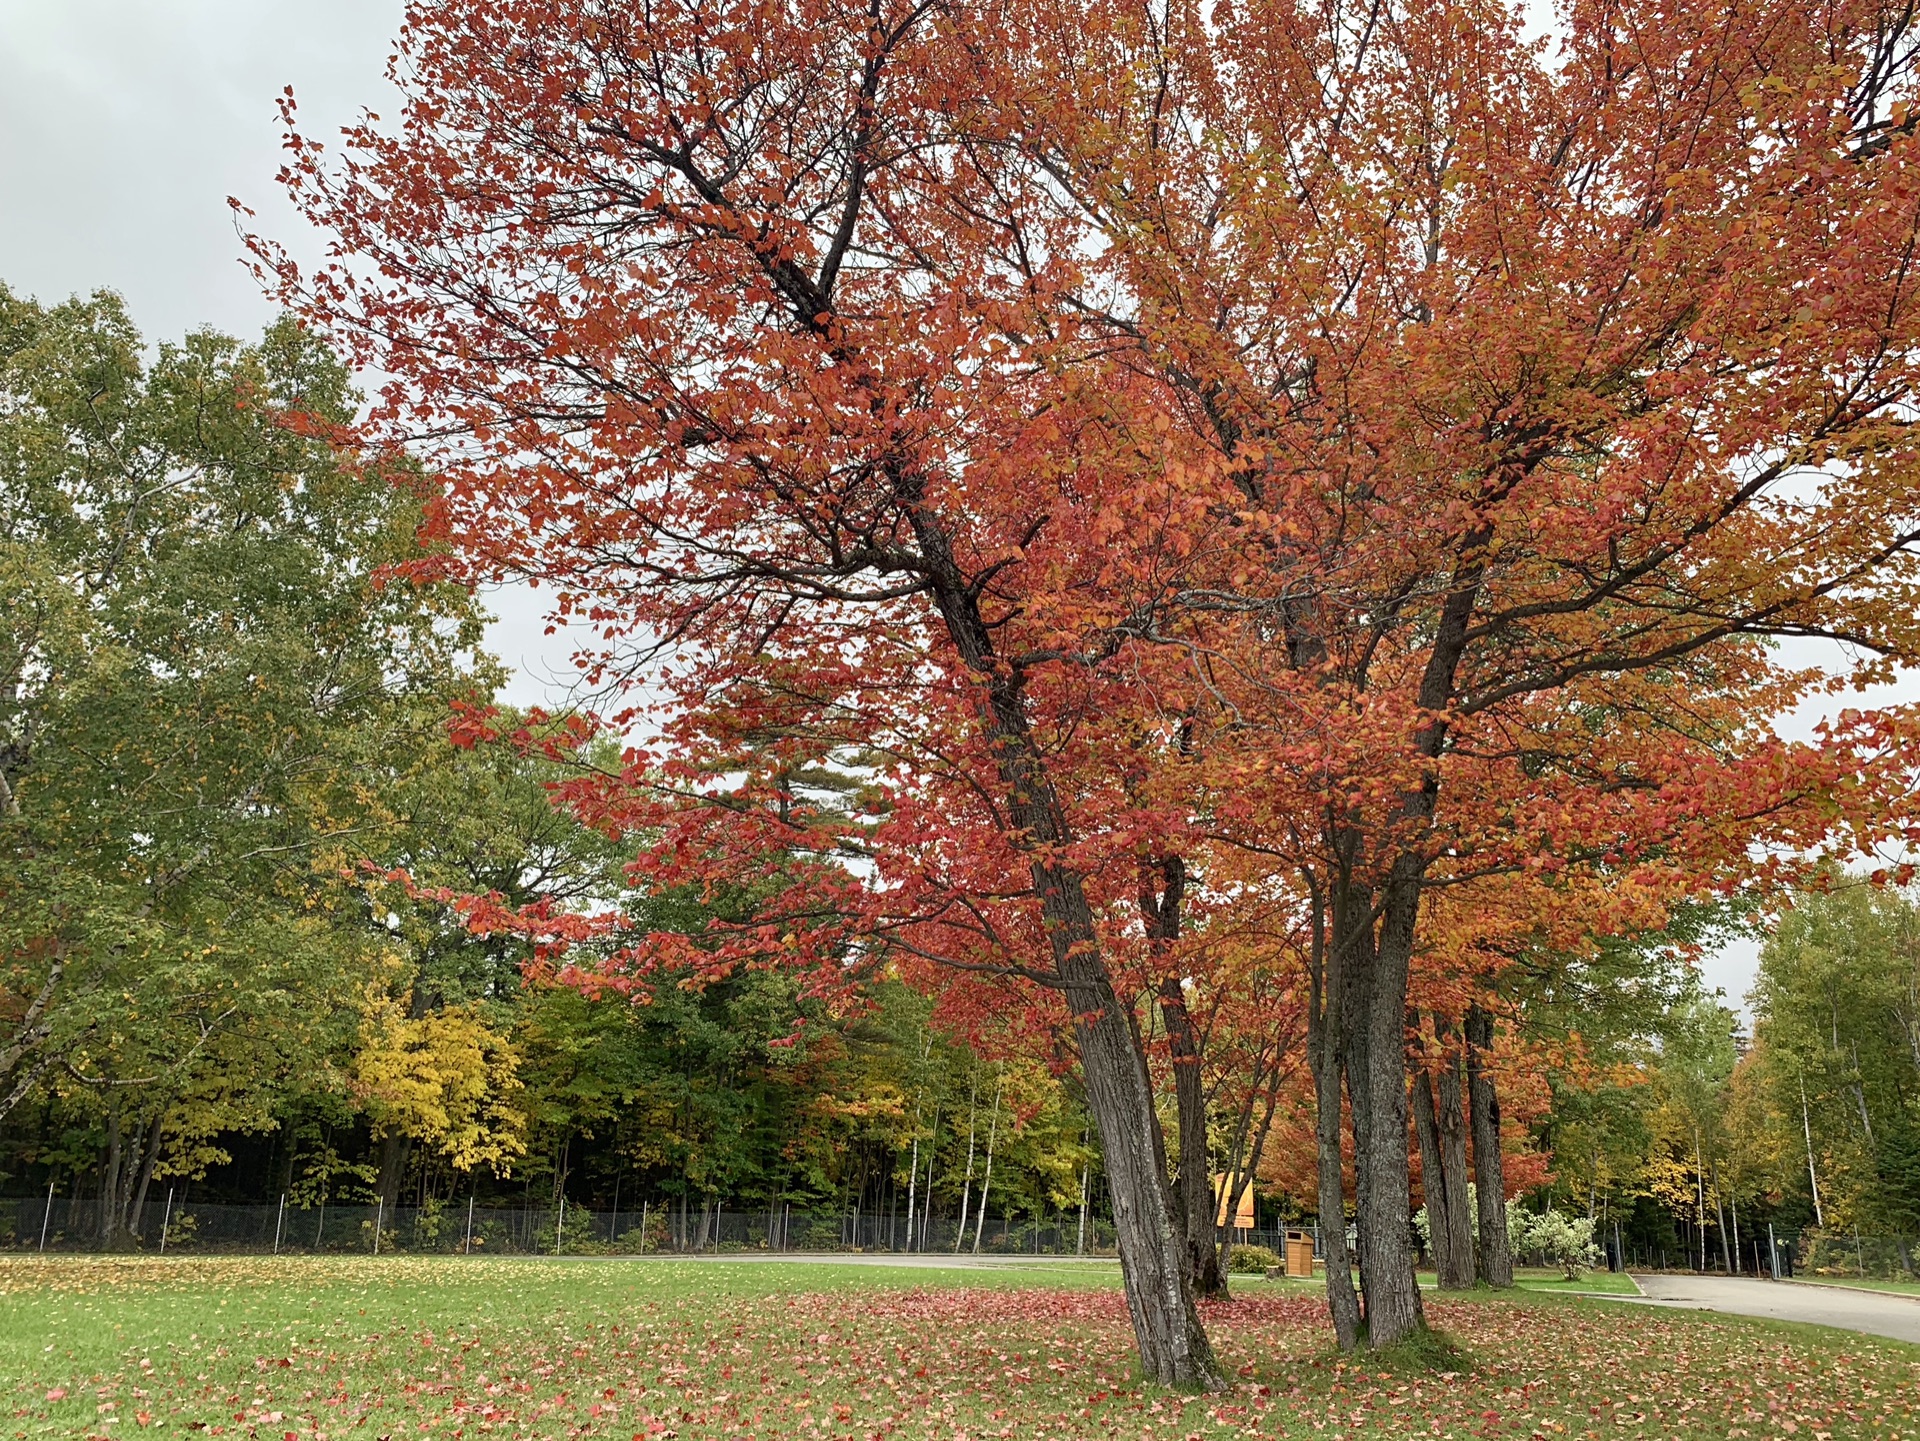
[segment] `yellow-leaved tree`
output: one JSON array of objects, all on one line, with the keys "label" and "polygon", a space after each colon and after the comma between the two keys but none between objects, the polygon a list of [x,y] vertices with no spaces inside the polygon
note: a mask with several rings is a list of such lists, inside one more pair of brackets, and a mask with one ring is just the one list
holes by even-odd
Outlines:
[{"label": "yellow-leaved tree", "polygon": [[526,1115],[517,1107],[519,1055],[509,1039],[491,1026],[482,1006],[472,1004],[445,1008],[415,1017],[399,1004],[381,995],[370,1002],[361,1030],[361,1043],[353,1065],[352,1090],[365,1108],[377,1136],[400,1135],[436,1150],[452,1168],[466,1172],[484,1164],[499,1172],[525,1151]]}]

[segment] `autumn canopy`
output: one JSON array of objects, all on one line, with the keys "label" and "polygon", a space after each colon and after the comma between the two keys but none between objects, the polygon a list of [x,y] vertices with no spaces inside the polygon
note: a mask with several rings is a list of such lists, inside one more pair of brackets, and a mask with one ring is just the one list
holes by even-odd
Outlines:
[{"label": "autumn canopy", "polygon": [[[1852,713],[1813,746],[1779,740],[1767,719],[1826,681],[1788,663],[1776,637],[1834,637],[1860,679],[1920,653],[1913,391],[1920,354],[1911,9],[1875,0],[1572,4],[1545,39],[1497,3],[998,3],[440,0],[411,6],[396,67],[405,113],[353,130],[339,156],[295,132],[286,183],[340,258],[306,273],[263,240],[254,248],[285,300],[390,378],[368,425],[446,477],[433,522],[463,576],[537,578],[581,638],[583,667],[653,709],[610,719],[659,738],[568,790],[582,816],[662,837],[635,865],[647,879],[785,877],[785,910],[673,950],[677,963],[806,967],[830,987],[855,957],[1001,987],[1070,1039],[1102,1138],[1132,1315],[1148,1377],[1196,1386],[1214,1379],[1158,1124],[1141,1015],[1160,1006],[1171,1039],[1195,975],[1303,1016],[1317,1101],[1319,1214],[1357,1220],[1359,1295],[1338,1225],[1327,1230],[1331,1315],[1342,1344],[1395,1342],[1422,1324],[1409,1240],[1409,1059],[1473,1041],[1489,979],[1525,949],[1662,924],[1675,902],[1793,873],[1797,856],[1905,827],[1909,717]],[[864,777],[859,805],[827,804],[793,778],[831,764]],[[639,978],[669,946],[635,935],[612,971]]]}]

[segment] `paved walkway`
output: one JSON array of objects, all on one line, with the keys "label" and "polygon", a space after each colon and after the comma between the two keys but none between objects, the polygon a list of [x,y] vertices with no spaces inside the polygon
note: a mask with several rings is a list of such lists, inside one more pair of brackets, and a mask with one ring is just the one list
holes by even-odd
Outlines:
[{"label": "paved walkway", "polygon": [[1715,1311],[1823,1325],[1920,1343],[1920,1299],[1844,1288],[1744,1278],[1668,1275],[1636,1275],[1634,1279],[1646,1294],[1644,1299],[1631,1297],[1640,1304]]}]

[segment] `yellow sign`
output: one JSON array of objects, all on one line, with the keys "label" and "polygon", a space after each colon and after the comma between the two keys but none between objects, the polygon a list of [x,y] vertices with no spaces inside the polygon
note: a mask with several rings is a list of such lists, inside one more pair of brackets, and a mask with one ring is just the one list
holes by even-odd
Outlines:
[{"label": "yellow sign", "polygon": [[[1232,1222],[1232,1228],[1236,1230],[1251,1230],[1255,1224],[1255,1206],[1251,1185],[1247,1184],[1242,1189]],[[1212,1185],[1217,1207],[1216,1225],[1222,1227],[1228,1226],[1226,1188],[1228,1177],[1223,1174],[1215,1174],[1212,1178]]]}]

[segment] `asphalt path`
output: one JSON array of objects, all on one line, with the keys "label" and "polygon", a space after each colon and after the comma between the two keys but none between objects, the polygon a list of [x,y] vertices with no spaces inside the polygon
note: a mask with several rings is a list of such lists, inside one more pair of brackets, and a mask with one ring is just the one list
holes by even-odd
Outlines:
[{"label": "asphalt path", "polygon": [[1648,1274],[1633,1276],[1645,1298],[1619,1298],[1640,1304],[1714,1311],[1842,1328],[1920,1344],[1920,1299],[1849,1288],[1745,1278]]}]

